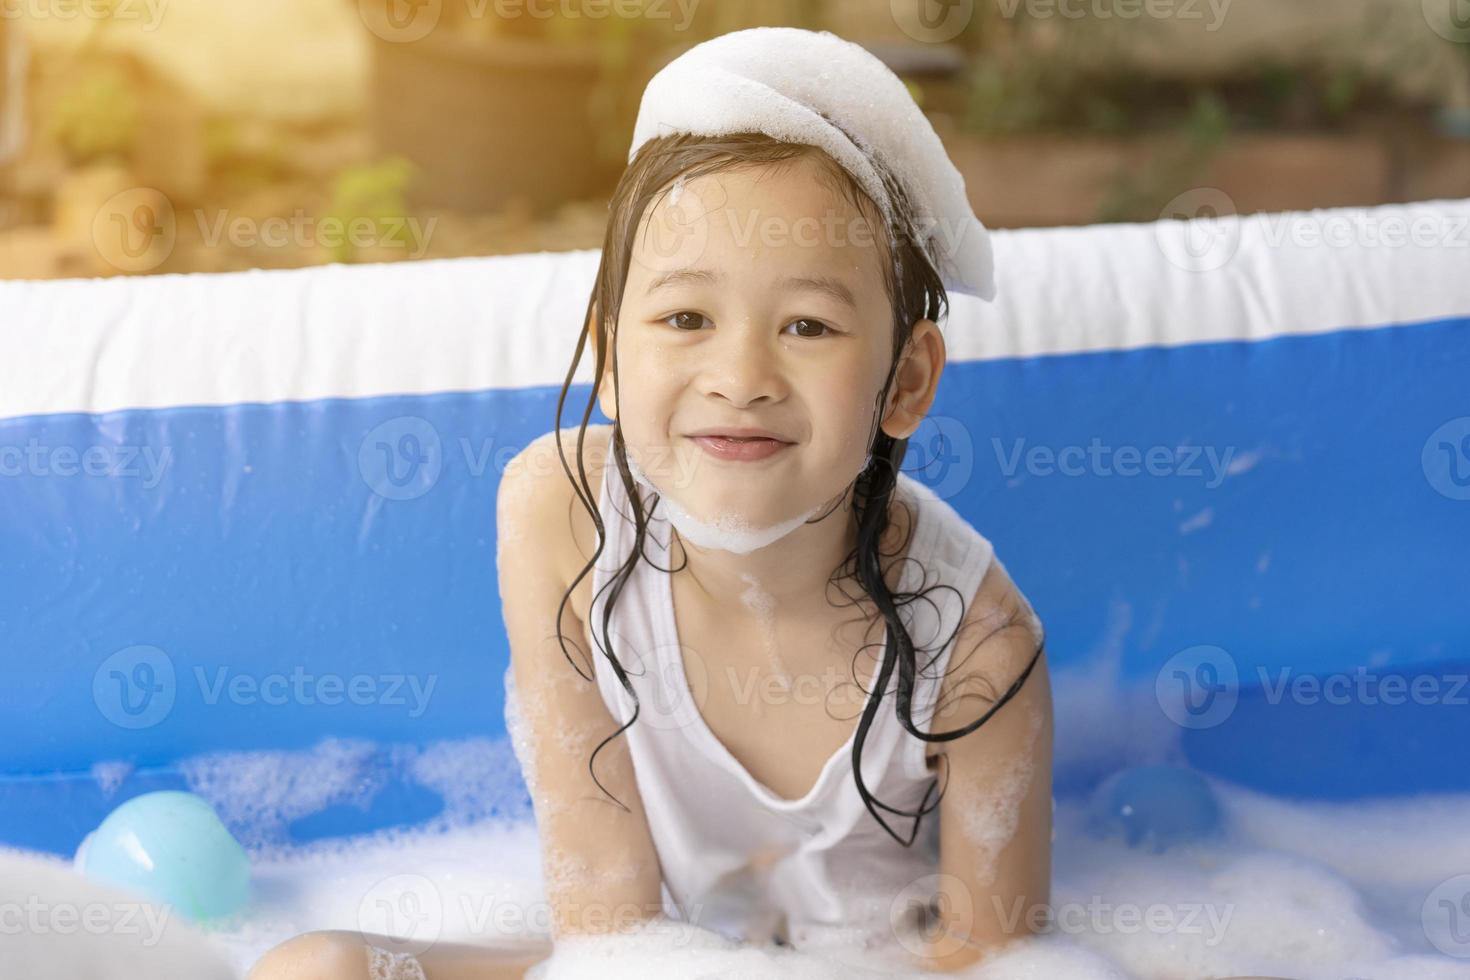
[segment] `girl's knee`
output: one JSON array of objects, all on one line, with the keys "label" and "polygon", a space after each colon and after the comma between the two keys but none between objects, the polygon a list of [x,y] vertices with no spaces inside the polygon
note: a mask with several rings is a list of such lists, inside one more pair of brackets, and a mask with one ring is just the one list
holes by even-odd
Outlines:
[{"label": "girl's knee", "polygon": [[268,950],[253,967],[245,980],[368,980],[370,973],[368,946],[360,934],[349,930],[325,930],[305,933],[291,938]]}]

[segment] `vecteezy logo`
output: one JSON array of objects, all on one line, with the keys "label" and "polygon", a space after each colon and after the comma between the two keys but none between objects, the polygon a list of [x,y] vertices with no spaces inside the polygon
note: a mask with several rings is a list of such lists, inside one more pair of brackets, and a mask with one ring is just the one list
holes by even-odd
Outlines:
[{"label": "vecteezy logo", "polygon": [[1421,908],[1421,921],[1425,936],[1441,953],[1458,958],[1470,958],[1470,874],[1461,874],[1443,881],[1430,892]]},{"label": "vecteezy logo", "polygon": [[966,945],[966,937],[974,931],[975,914],[973,897],[962,881],[954,876],[936,872],[917,879],[896,894],[890,905],[889,918],[891,931],[900,944],[914,954],[942,957],[951,955]]},{"label": "vecteezy logo", "polygon": [[1239,247],[1241,235],[1241,222],[1233,201],[1225,192],[1215,188],[1195,188],[1174,198],[1161,211],[1159,221],[1155,222],[1155,236],[1160,250],[1171,264],[1188,271],[1198,272],[1211,271],[1222,267],[1232,259]]},{"label": "vecteezy logo", "polygon": [[358,0],[359,15],[369,30],[382,39],[391,43],[408,43],[420,40],[427,36],[438,23],[442,15],[442,0]]},{"label": "vecteezy logo", "polygon": [[136,274],[152,271],[169,258],[176,244],[177,232],[176,216],[171,202],[162,192],[149,188],[134,188],[119,193],[108,199],[98,210],[92,221],[92,239],[99,256],[107,263],[121,272]]},{"label": "vecteezy logo", "polygon": [[380,424],[367,433],[359,448],[358,461],[360,473],[371,490],[382,497],[395,500],[413,499],[426,493],[434,486],[442,470],[443,457],[442,444],[436,429],[425,419],[414,416],[400,416]]},{"label": "vecteezy logo", "polygon": [[[632,254],[638,264],[651,272],[662,273],[694,267],[707,247],[712,217],[692,183],[686,186],[681,176],[656,205],[646,221]],[[725,212],[727,220],[734,220],[729,212]]]},{"label": "vecteezy logo", "polygon": [[1422,9],[1425,20],[1434,32],[1447,40],[1456,43],[1470,43],[1470,0],[1422,0]]},{"label": "vecteezy logo", "polygon": [[1221,647],[1209,645],[1197,645],[1179,652],[1164,663],[1156,677],[1155,692],[1157,701],[1165,715],[1181,727],[1200,729],[1214,727],[1224,722],[1232,713],[1238,701],[1239,691],[1238,668],[1232,656]]},{"label": "vecteezy logo", "polygon": [[941,500],[952,497],[968,484],[973,473],[975,456],[973,443],[968,429],[960,420],[950,416],[928,415],[910,437],[907,450],[914,458],[913,471],[923,475],[924,481]]},{"label": "vecteezy logo", "polygon": [[387,947],[390,952],[420,954],[432,947],[441,934],[444,916],[442,896],[433,882],[418,874],[402,874],[379,880],[364,896],[358,908],[358,923],[360,931],[383,936],[377,943]]},{"label": "vecteezy logo", "polygon": [[100,712],[107,720],[121,728],[136,730],[152,727],[162,721],[170,712],[175,702],[176,690],[175,670],[171,660],[160,648],[147,645],[135,645],[117,651],[104,660],[95,673],[93,680],[93,699]]},{"label": "vecteezy logo", "polygon": [[1421,456],[1423,471],[1430,485],[1440,494],[1454,500],[1470,500],[1470,417],[1460,417],[1444,423],[1431,434],[1424,445]]},{"label": "vecteezy logo", "polygon": [[927,43],[941,43],[951,40],[963,31],[973,19],[974,9],[974,0],[890,0],[890,11],[895,24],[909,36],[916,40]]}]

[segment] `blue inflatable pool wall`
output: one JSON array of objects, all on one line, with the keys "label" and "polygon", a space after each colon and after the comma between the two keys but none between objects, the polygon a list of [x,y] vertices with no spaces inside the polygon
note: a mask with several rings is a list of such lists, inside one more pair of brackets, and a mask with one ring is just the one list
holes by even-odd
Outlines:
[{"label": "blue inflatable pool wall", "polygon": [[[504,462],[550,427],[599,256],[593,251],[277,272],[0,284],[0,720],[0,844],[67,853],[121,800],[156,788],[201,788],[199,758],[341,745],[338,766],[362,768],[348,790],[285,814],[273,834],[302,841],[430,819],[453,803],[454,787],[420,776],[433,745],[477,745],[481,778],[504,783],[481,811],[527,812],[504,727],[505,638],[496,582],[495,494]],[[1273,793],[1328,799],[1470,788],[1459,754],[1470,729],[1470,200],[1397,207],[995,233],[1001,296],[992,306],[957,295],[945,330],[950,356],[933,413],[911,442],[906,466],[985,533],[1046,622],[1054,676],[1097,670],[1171,735],[1183,760],[1207,773]],[[1108,759],[1066,764],[1073,721],[1059,715],[1057,794],[1083,791],[1109,772]],[[1298,230],[1402,224],[1435,232],[1394,245],[1361,236],[1331,245]],[[574,426],[589,391],[588,358],[561,425]],[[1189,247],[1203,233],[1214,251]]]}]

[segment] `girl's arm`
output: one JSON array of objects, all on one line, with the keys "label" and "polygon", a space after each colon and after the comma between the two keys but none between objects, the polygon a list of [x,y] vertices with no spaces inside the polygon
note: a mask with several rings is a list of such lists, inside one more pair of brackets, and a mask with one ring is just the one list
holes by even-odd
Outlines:
[{"label": "girl's arm", "polygon": [[[567,605],[559,623],[568,654],[557,641],[557,612],[571,579],[567,567],[575,549],[569,542],[568,514],[581,504],[575,499],[550,434],[532,443],[506,467],[497,496],[497,566],[503,613],[510,641],[512,672],[525,730],[517,750],[524,755],[541,844],[543,869],[553,940],[567,934],[621,931],[661,915],[661,871],[636,783],[625,731],[597,754],[595,775],[626,810],[597,787],[588,765],[594,749],[618,729],[594,682],[582,679],[567,654],[591,677],[593,668],[583,624]],[[599,487],[599,472],[588,466],[591,487]]]},{"label": "girl's arm", "polygon": [[[1053,711],[1046,656],[1043,651],[1021,688],[977,730],[942,745],[948,768],[948,788],[940,806],[939,922],[931,928],[922,958],[924,968],[949,972],[965,968],[1018,938],[1049,927],[1052,818],[1052,773]],[[994,562],[967,613],[950,660],[939,709],[929,731],[944,732],[970,725],[992,707],[1023,672],[1044,638],[1041,624],[998,560]]]}]

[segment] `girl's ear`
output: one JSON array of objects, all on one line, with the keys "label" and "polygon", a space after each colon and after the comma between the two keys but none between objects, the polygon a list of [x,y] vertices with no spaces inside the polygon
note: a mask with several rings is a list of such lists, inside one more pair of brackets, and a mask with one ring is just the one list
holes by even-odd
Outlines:
[{"label": "girl's ear", "polygon": [[937,392],[937,387],[946,359],[944,339],[936,324],[927,318],[915,322],[910,338],[901,356],[881,425],[884,431],[892,438],[905,439],[912,435],[925,418]]}]

